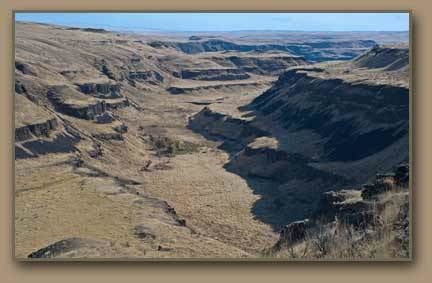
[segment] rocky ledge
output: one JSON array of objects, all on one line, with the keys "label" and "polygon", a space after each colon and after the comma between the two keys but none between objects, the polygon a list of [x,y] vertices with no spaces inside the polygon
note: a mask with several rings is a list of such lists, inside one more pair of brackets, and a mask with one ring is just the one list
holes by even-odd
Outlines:
[{"label": "rocky ledge", "polygon": [[[316,244],[319,240],[321,245],[332,245],[332,237],[339,240],[349,241],[350,247],[365,246],[365,252],[371,252],[370,256],[374,257],[379,250],[374,251],[366,250],[377,247],[370,247],[377,243],[386,246],[381,248],[404,257],[408,256],[409,246],[409,168],[407,164],[399,164],[392,173],[377,174],[375,182],[363,185],[361,188],[347,189],[326,192],[322,194],[320,203],[312,218],[293,222],[285,226],[280,232],[280,238],[273,248],[273,252],[279,252],[284,249],[291,249],[300,243]],[[314,251],[323,256],[330,252],[321,246],[319,251]]]},{"label": "rocky ledge", "polygon": [[99,98],[111,99],[114,98],[119,98],[121,97],[120,92],[120,85],[118,84],[104,83],[99,83],[87,82],[89,83],[78,84],[80,91],[86,94],[90,94],[92,96]]},{"label": "rocky ledge", "polygon": [[250,78],[250,75],[239,69],[232,68],[230,69],[226,68],[224,69],[191,69],[183,70],[178,74],[173,74],[176,76],[183,79],[201,80],[208,81],[221,81],[238,80],[242,80]]},{"label": "rocky ledge", "polygon": [[58,126],[58,122],[56,118],[41,107],[31,101],[22,95],[16,94],[15,97],[15,107],[16,111],[15,116],[16,117],[15,122],[15,141],[19,142],[31,139],[34,137],[48,137],[52,131],[54,131]]},{"label": "rocky ledge", "polygon": [[108,110],[110,110],[125,107],[129,105],[127,98],[111,99],[105,100],[89,97],[67,86],[57,86],[55,87],[51,87],[48,92],[48,97],[55,106],[58,111],[71,116],[84,119],[93,120],[99,115]]}]

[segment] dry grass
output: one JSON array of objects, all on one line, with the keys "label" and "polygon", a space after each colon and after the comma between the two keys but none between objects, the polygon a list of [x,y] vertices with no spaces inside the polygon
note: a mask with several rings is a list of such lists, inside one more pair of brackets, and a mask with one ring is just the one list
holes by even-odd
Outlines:
[{"label": "dry grass", "polygon": [[370,259],[400,259],[409,257],[409,235],[402,237],[404,221],[408,221],[407,209],[408,205],[408,192],[388,192],[381,195],[378,200],[371,203],[373,219],[363,228],[356,228],[337,219],[331,223],[320,223],[313,228],[307,230],[305,240],[295,245],[282,244],[280,251],[265,251],[266,256],[272,257],[293,259],[310,260],[347,260]]},{"label": "dry grass", "polygon": [[27,125],[41,123],[45,122],[48,120],[53,118],[53,115],[52,115],[41,107],[31,101],[23,95],[14,95],[15,103],[15,127],[21,127]]}]

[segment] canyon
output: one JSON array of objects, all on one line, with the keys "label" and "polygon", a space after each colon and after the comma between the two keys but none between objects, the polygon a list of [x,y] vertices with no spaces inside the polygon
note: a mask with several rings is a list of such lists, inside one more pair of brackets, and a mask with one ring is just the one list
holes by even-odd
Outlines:
[{"label": "canyon", "polygon": [[[170,259],[299,258],[330,258],[336,256],[347,258],[409,257],[409,153],[410,77],[407,33],[353,33],[249,32],[186,34],[128,33],[21,22],[15,26],[15,216],[15,255],[18,259],[31,258]],[[303,252],[320,230],[326,237],[341,227],[352,229],[361,252],[338,254],[314,250]],[[375,221],[391,208],[393,214],[386,214],[385,247],[367,248],[366,234],[377,241],[384,230],[379,230]]]}]

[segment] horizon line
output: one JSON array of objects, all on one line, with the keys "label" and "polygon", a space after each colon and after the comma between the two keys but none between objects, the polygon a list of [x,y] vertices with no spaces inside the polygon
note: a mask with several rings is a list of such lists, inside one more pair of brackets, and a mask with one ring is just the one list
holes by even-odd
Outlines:
[{"label": "horizon line", "polygon": [[[253,29],[223,30],[175,30],[151,28],[140,28],[116,26],[112,26],[105,24],[95,25],[91,25],[83,24],[87,27],[82,27],[78,25],[61,24],[42,22],[35,21],[19,20],[15,19],[15,23],[24,23],[45,25],[52,26],[68,27],[79,28],[98,28],[113,32],[130,32],[134,33],[141,32],[158,32],[181,33],[193,33],[200,32],[204,33],[231,32],[305,32],[309,33],[318,32],[338,32],[342,33],[359,32],[367,33],[376,32],[409,32],[409,28],[408,30],[306,30],[272,29]],[[128,29],[136,29],[134,30],[126,30]],[[117,30],[114,28],[119,28]]]}]

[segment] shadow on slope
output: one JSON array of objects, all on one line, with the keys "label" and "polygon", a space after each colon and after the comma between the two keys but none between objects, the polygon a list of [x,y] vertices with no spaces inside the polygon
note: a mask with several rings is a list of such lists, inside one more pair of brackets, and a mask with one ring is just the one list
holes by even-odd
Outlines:
[{"label": "shadow on slope", "polygon": [[189,121],[188,127],[194,131],[199,133],[209,140],[220,142],[219,148],[230,154],[230,161],[223,166],[226,170],[242,177],[247,183],[254,193],[261,196],[252,207],[252,212],[258,220],[270,224],[276,232],[283,226],[293,221],[309,217],[313,212],[322,192],[350,184],[349,180],[343,177],[317,169],[309,165],[310,159],[300,154],[286,152],[266,145],[261,146],[255,146],[254,141],[265,138],[274,139],[269,132],[254,126],[252,121],[247,121],[211,111],[207,106]]}]

